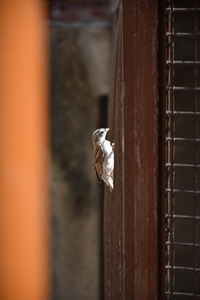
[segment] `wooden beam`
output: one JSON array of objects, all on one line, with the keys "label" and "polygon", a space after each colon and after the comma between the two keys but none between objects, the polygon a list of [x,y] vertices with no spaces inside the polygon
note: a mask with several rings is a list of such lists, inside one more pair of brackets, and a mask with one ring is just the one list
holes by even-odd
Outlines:
[{"label": "wooden beam", "polygon": [[125,94],[124,105],[124,161],[125,169],[124,173],[125,179],[124,189],[125,205],[125,251],[126,255],[125,270],[126,270],[125,277],[126,278],[125,289],[126,299],[131,299],[156,300],[158,292],[158,247],[157,218],[158,213],[157,209],[158,201],[158,125],[157,121],[158,103],[157,62],[157,1],[137,0],[133,1],[127,0],[124,3],[124,73]]},{"label": "wooden beam", "polygon": [[110,107],[110,123],[113,133],[113,139],[116,143],[115,154],[115,168],[114,191],[111,196],[107,194],[105,205],[105,299],[120,300],[158,300],[158,140],[158,101],[157,56],[157,1],[137,0],[123,0],[119,6],[117,20],[116,41],[114,59],[115,65],[113,94]]}]

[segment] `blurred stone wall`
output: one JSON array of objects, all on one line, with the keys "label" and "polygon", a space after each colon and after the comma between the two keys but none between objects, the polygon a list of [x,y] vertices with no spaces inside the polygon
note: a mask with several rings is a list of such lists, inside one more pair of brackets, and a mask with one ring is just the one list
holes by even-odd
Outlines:
[{"label": "blurred stone wall", "polygon": [[109,62],[110,46],[109,29],[103,26],[99,27],[90,25],[77,28],[72,26],[50,26],[51,50],[51,133],[52,150],[51,195],[52,221],[52,260],[53,300],[95,300],[102,299],[100,288],[101,284],[101,270],[100,261],[101,247],[100,243],[101,237],[100,210],[101,202],[99,189],[92,163],[92,150],[91,135],[99,122],[99,102],[97,101],[100,96],[109,94]]}]

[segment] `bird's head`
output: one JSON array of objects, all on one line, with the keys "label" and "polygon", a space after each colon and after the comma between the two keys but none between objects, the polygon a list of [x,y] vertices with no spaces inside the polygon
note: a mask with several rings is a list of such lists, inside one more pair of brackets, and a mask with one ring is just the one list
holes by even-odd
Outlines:
[{"label": "bird's head", "polygon": [[93,132],[92,139],[94,144],[100,144],[105,140],[107,133],[109,130],[109,128],[99,128],[101,129],[97,129]]}]

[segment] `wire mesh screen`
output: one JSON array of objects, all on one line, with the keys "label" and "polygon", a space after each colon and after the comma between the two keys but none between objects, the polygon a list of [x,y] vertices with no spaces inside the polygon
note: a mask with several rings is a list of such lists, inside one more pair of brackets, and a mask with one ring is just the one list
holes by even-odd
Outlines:
[{"label": "wire mesh screen", "polygon": [[166,299],[200,299],[200,0],[173,0],[168,2],[165,8],[166,16],[166,37],[167,51],[166,49],[167,81],[166,121],[167,125],[166,146],[166,168],[167,172],[166,189],[166,260]]}]

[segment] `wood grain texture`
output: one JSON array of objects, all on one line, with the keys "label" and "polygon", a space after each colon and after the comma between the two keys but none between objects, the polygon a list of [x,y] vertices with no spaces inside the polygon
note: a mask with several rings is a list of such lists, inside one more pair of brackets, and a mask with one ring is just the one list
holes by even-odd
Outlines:
[{"label": "wood grain texture", "polygon": [[123,64],[122,66],[123,55],[122,51],[123,49],[122,36],[123,32],[122,27],[122,6],[120,6],[116,20],[114,47],[114,51],[113,60],[114,60],[112,98],[111,96],[110,107],[109,126],[113,135],[111,138],[115,143],[115,164],[117,171],[114,175],[114,190],[112,194],[108,193],[105,202],[105,281],[105,299],[123,299],[124,287],[124,236],[123,232],[124,228],[124,207],[123,209],[124,201],[122,200],[123,190],[123,157],[122,153],[123,141],[122,137],[123,121]]},{"label": "wood grain texture", "polygon": [[114,60],[114,79],[113,94],[110,106],[110,125],[114,134],[113,138],[116,144],[115,151],[115,164],[114,191],[112,195],[107,195],[105,205],[105,299],[148,300],[158,300],[158,227],[157,223],[158,205],[158,147],[157,143],[158,135],[157,111],[158,107],[157,80],[157,8],[156,1],[138,0],[127,0],[120,3],[118,12]]}]

